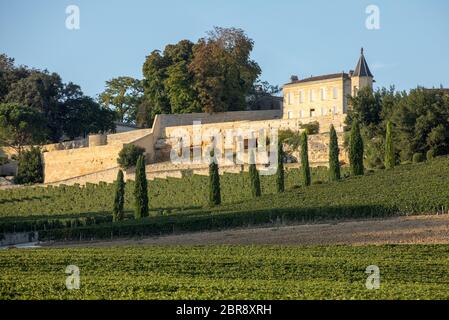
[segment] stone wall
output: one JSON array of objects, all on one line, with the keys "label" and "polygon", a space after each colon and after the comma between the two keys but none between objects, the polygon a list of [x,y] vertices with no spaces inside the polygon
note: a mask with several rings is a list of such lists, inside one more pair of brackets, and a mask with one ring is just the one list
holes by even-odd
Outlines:
[{"label": "stone wall", "polygon": [[43,153],[44,169],[45,183],[55,182],[81,176],[117,167],[117,162],[118,154],[123,146],[121,145],[108,145],[104,146],[101,146],[77,149],[48,152]]}]

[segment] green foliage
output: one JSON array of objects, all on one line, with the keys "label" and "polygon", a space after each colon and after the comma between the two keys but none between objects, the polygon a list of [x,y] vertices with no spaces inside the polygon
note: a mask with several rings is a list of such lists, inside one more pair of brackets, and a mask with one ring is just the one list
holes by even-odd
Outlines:
[{"label": "green foliage", "polygon": [[152,52],[147,58],[143,66],[145,98],[140,117],[145,118],[144,113],[150,113],[150,117],[143,120],[148,125],[149,120],[159,113],[173,113],[212,112],[242,110],[246,108],[246,96],[250,93],[256,80],[260,73],[260,69],[256,62],[249,59],[253,46],[253,41],[247,37],[242,30],[231,28],[215,28],[206,38],[202,38],[195,44],[188,40],[183,40],[175,44],[167,45],[162,55],[158,50]]},{"label": "green foliage", "polygon": [[395,157],[393,144],[392,129],[392,125],[390,121],[388,121],[387,124],[386,132],[385,153],[385,167],[386,169],[390,169],[394,167],[395,165]]},{"label": "green foliage", "polygon": [[45,119],[42,113],[38,110],[32,107],[25,106],[14,103],[6,103],[4,104],[0,104],[0,144],[11,146],[20,152],[23,147],[27,145],[38,144],[45,140],[45,132],[46,128]]},{"label": "green foliage", "polygon": [[277,164],[276,181],[277,193],[281,193],[285,191],[285,179],[284,164],[284,160],[283,143],[279,141],[278,146],[278,153]]},{"label": "green foliage", "polygon": [[307,123],[305,124],[301,124],[300,128],[304,130],[309,135],[315,134],[319,133],[319,123],[318,121],[314,121],[314,122]]},{"label": "green foliage", "polygon": [[117,120],[123,123],[135,123],[139,105],[142,103],[143,95],[143,82],[131,77],[123,77],[114,78],[106,82],[106,88],[104,92],[99,95],[99,99],[104,107],[111,109],[115,112]]},{"label": "green foliage", "polygon": [[114,201],[113,214],[113,221],[115,222],[124,220],[124,215],[125,193],[125,188],[124,175],[122,170],[119,170],[117,175],[117,179],[115,183],[116,185],[116,189]]},{"label": "green foliage", "polygon": [[134,191],[135,203],[135,219],[140,219],[148,216],[149,212],[148,186],[145,169],[145,158],[141,154],[137,161],[135,172],[135,187]]},{"label": "green foliage", "polygon": [[220,205],[221,203],[220,179],[218,165],[214,156],[214,152],[212,150],[211,155],[211,162],[209,165],[209,205],[213,206]]},{"label": "green foliage", "polygon": [[261,190],[259,173],[256,166],[255,151],[251,149],[250,153],[249,170],[250,181],[251,185],[251,193],[253,198],[256,198],[261,196]]},{"label": "green foliage", "polygon": [[[0,250],[1,297],[14,300],[66,299],[119,300],[123,299],[138,300],[208,299],[235,300],[305,299],[335,300],[372,299],[397,300],[410,299],[415,300],[438,299],[445,300],[449,298],[446,275],[449,264],[446,245],[421,245],[335,246],[225,246],[151,246],[104,248],[73,248],[69,249],[43,248],[36,250]],[[65,270],[68,261],[75,261],[82,271],[80,290],[66,290],[61,270]],[[381,290],[367,290],[365,286],[367,276],[365,269],[374,262],[381,267]]]},{"label": "green foliage", "polygon": [[119,153],[119,157],[117,161],[121,168],[126,169],[124,170],[129,169],[136,166],[139,157],[143,155],[144,155],[145,149],[140,147],[133,144],[126,144]]},{"label": "green foliage", "polygon": [[429,161],[434,159],[436,155],[436,153],[434,149],[431,149],[427,151],[426,155],[426,159]]},{"label": "green foliage", "polygon": [[[71,138],[82,134],[95,133],[114,129],[114,113],[103,108],[91,98],[84,95],[80,87],[72,83],[64,84],[58,74],[29,68],[25,66],[14,66],[14,60],[4,55],[0,55],[0,102],[25,106],[41,114],[42,119],[33,125],[45,127],[39,132],[47,139],[57,143],[64,134]],[[19,114],[14,116],[18,118]]]},{"label": "green foliage", "polygon": [[349,155],[350,162],[351,174],[355,176],[362,175],[364,174],[363,156],[364,152],[364,146],[362,137],[360,131],[359,125],[356,121],[352,124],[350,140]]},{"label": "green foliage", "polygon": [[44,179],[43,178],[43,169],[41,151],[38,147],[32,147],[28,150],[23,151],[19,154],[18,167],[17,174],[14,181],[18,184],[25,184],[42,183]]},{"label": "green foliage", "polygon": [[329,180],[332,181],[337,181],[341,179],[341,174],[339,156],[339,150],[337,134],[333,125],[331,125],[330,128],[330,132],[329,155]]},{"label": "green foliage", "polygon": [[302,181],[305,187],[306,186],[310,186],[311,184],[311,178],[309,162],[308,157],[308,136],[306,132],[304,131],[301,135],[300,150],[301,154],[301,165]]},{"label": "green foliage", "polygon": [[449,92],[444,89],[427,89],[419,87],[408,92],[395,92],[393,87],[389,91],[384,88],[373,92],[369,89],[361,90],[356,98],[349,98],[350,107],[346,121],[350,127],[353,121],[358,121],[361,127],[361,133],[366,144],[365,156],[367,165],[377,167],[385,161],[385,134],[387,122],[391,121],[394,132],[394,150],[399,157],[400,162],[411,160],[413,153],[423,153],[433,148],[437,154],[445,155],[449,153],[449,108]]},{"label": "green foliage", "polygon": [[419,163],[425,161],[425,158],[423,154],[421,153],[415,153],[412,158],[412,162],[415,163]]}]

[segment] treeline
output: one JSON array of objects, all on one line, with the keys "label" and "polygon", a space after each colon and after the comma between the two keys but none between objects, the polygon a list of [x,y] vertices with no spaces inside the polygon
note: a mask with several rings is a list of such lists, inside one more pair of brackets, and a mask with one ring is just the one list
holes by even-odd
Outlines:
[{"label": "treeline", "polygon": [[[396,92],[393,87],[389,89],[384,88],[373,91],[368,88],[360,90],[356,97],[349,97],[348,115],[346,120],[349,137],[349,130],[356,121],[359,125],[364,144],[364,161],[367,166],[375,168],[391,167],[392,165],[431,157],[438,155],[449,154],[449,89],[427,89],[419,87],[408,92]],[[387,131],[388,123],[391,124]]]},{"label": "treeline", "polygon": [[71,82],[63,83],[60,76],[56,73],[50,73],[46,70],[33,69],[26,66],[15,66],[14,59],[0,53],[0,145],[6,145],[18,148],[25,144],[36,144],[48,142],[58,142],[62,138],[71,139],[91,133],[114,129],[114,112],[102,106],[93,99],[85,95],[79,86]]}]

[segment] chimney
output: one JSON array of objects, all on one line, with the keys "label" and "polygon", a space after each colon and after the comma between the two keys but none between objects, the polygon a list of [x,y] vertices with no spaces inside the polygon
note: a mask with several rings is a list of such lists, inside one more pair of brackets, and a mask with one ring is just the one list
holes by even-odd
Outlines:
[{"label": "chimney", "polygon": [[354,70],[350,70],[349,72],[349,76],[352,77],[354,73]]},{"label": "chimney", "polygon": [[297,75],[292,75],[290,78],[292,83],[293,82],[298,81],[298,76]]}]

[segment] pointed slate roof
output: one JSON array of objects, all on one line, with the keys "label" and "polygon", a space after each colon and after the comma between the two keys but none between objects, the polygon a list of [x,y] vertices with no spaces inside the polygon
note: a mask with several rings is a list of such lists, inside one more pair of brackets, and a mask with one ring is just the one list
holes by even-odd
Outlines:
[{"label": "pointed slate roof", "polygon": [[353,75],[353,76],[362,77],[372,77],[373,79],[373,76],[369,68],[364,56],[363,48],[361,48],[361,55],[354,72]]}]

